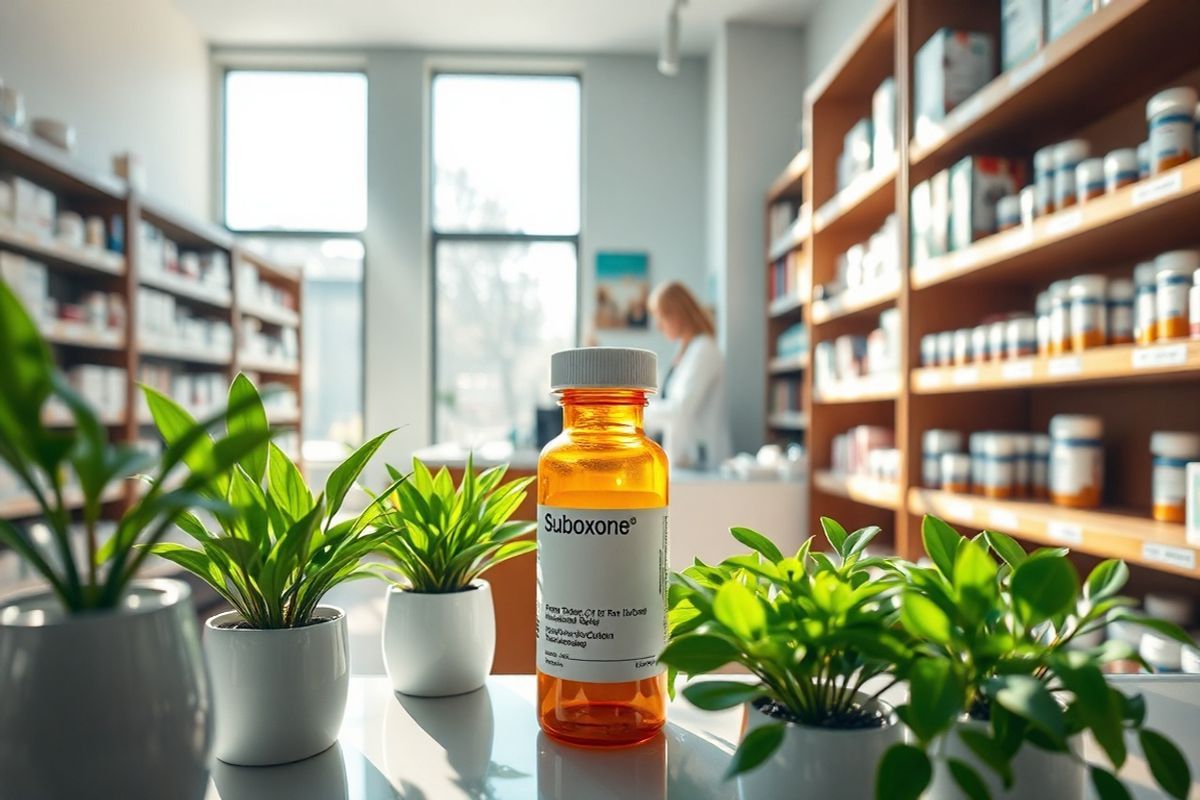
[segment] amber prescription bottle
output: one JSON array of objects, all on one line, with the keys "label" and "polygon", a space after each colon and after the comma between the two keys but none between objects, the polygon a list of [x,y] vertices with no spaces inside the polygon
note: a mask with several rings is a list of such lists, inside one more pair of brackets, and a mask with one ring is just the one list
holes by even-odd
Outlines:
[{"label": "amber prescription bottle", "polygon": [[627,746],[651,739],[665,724],[667,701],[665,670],[656,660],[666,640],[668,462],[664,452],[643,430],[643,415],[648,393],[656,391],[656,356],[650,351],[627,348],[582,348],[555,353],[551,360],[551,384],[563,407],[564,432],[543,449],[538,466],[537,714],[542,730],[558,740],[585,746]]}]

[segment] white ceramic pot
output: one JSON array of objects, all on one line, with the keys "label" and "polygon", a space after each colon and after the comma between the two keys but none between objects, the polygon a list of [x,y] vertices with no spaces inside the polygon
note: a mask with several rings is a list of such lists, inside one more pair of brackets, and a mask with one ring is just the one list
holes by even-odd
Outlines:
[{"label": "white ceramic pot", "polygon": [[383,653],[385,666],[394,690],[409,695],[433,697],[455,695],[477,690],[484,685],[491,668],[495,650],[495,615],[490,586],[486,580],[476,579],[467,591],[442,594],[415,593],[399,587],[389,587],[383,629]]},{"label": "white ceramic pot", "polygon": [[[861,800],[875,796],[875,778],[878,765],[888,747],[904,740],[904,729],[889,705],[877,700],[870,703],[886,715],[886,724],[878,728],[847,730],[814,727],[789,723],[781,746],[768,760],[755,769],[737,776],[740,800],[775,800],[799,795],[826,800]],[[745,732],[777,720],[746,704]]]},{"label": "white ceramic pot", "polygon": [[236,612],[227,612],[210,618],[205,625],[204,648],[212,675],[216,721],[214,750],[217,758],[227,763],[248,766],[282,764],[304,759],[330,748],[337,739],[347,703],[350,672],[349,645],[345,614],[338,607],[319,606],[312,624],[298,628],[264,630],[235,627],[243,618]]},{"label": "white ceramic pot", "polygon": [[209,682],[201,651],[199,631],[187,584],[173,580],[135,581],[116,610],[67,615],[54,595],[43,592],[29,593],[0,601],[0,795],[25,800],[59,800],[63,798],[121,798],[125,800],[199,800],[206,792],[211,735]]},{"label": "white ceramic pot", "polygon": [[274,766],[249,767],[232,765],[218,760],[213,764],[212,779],[221,800],[346,800],[350,797],[344,757],[341,747],[336,744],[313,757],[298,762]]},{"label": "white ceramic pot", "polygon": [[[946,758],[952,757],[969,763],[984,781],[993,800],[1025,800],[1044,797],[1059,800],[1081,800],[1084,796],[1087,779],[1086,768],[1080,761],[1064,754],[1047,752],[1027,743],[1023,745],[1012,762],[1014,782],[1010,790],[1005,790],[999,777],[969,750],[957,734],[958,729],[969,727],[986,730],[984,723],[972,721],[959,722],[955,729],[939,743],[939,757],[935,759],[935,771],[932,783],[926,797],[930,800],[959,800],[962,794],[946,766]],[[1081,745],[1077,736],[1071,743],[1072,749],[1079,753]]]}]

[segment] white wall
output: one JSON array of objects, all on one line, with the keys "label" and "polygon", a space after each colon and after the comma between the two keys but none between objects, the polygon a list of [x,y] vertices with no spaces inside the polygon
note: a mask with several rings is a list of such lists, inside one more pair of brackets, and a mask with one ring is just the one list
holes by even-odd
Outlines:
[{"label": "white wall", "polygon": [[807,83],[816,80],[862,23],[878,5],[879,0],[821,0],[811,11],[804,30],[804,42]]},{"label": "white wall", "polygon": [[[681,279],[705,295],[705,62],[685,59],[677,79],[660,77],[651,56],[590,55],[570,58],[583,72],[583,236],[581,250],[581,319],[584,332],[591,317],[595,252],[606,249],[649,251],[651,280]],[[399,426],[385,456],[400,462],[414,449],[430,443],[431,299],[426,187],[428,65],[435,55],[411,50],[380,50],[367,53],[370,113],[368,137],[369,183],[366,292],[366,430],[372,432]],[[650,347],[668,359],[672,350],[657,333],[601,333],[601,343]]]},{"label": "white wall", "polygon": [[726,358],[735,449],[752,451],[762,444],[765,422],[766,322],[766,271],[764,253],[764,197],[767,187],[799,149],[805,72],[803,39],[801,30],[730,22],[723,28],[709,70],[710,122],[709,156],[710,226],[720,229],[709,234],[711,268],[717,276],[720,333]]},{"label": "white wall", "polygon": [[0,0],[0,79],[24,92],[30,117],[49,116],[73,123],[77,130],[79,159],[97,170],[110,171],[112,154],[129,150],[141,155],[148,171],[150,193],[173,206],[204,217],[209,215],[211,140],[208,47],[195,26],[170,2],[147,0]]}]

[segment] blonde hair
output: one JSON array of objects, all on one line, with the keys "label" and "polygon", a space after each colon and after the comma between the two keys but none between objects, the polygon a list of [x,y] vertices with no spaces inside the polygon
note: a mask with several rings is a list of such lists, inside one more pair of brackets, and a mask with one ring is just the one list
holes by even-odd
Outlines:
[{"label": "blonde hair", "polygon": [[651,294],[649,306],[655,314],[666,316],[679,321],[691,336],[705,334],[715,337],[715,326],[711,315],[701,305],[693,293],[683,284],[677,281],[670,281],[659,285]]}]

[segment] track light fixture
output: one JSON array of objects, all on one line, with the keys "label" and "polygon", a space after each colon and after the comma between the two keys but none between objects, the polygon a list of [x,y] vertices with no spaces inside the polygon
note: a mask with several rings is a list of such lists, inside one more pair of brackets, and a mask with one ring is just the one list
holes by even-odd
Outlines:
[{"label": "track light fixture", "polygon": [[658,69],[661,74],[668,76],[675,76],[678,72],[680,61],[680,12],[687,0],[669,0],[669,6],[661,43],[658,64]]}]

